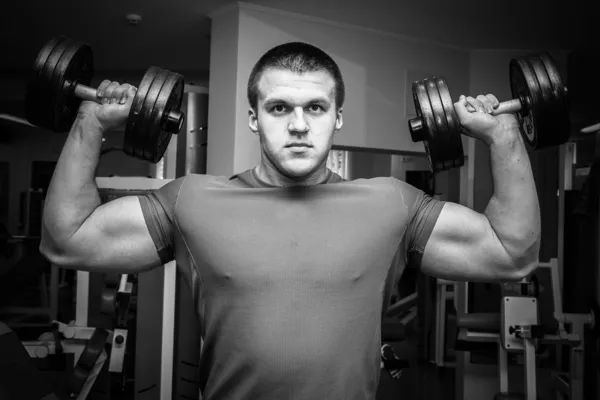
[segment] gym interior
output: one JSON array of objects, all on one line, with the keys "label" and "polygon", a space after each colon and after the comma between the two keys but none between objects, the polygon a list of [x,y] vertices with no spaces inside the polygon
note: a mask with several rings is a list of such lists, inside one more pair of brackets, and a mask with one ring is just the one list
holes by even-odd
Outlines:
[{"label": "gym interior", "polygon": [[[69,399],[201,399],[198,364],[203,345],[190,290],[172,262],[146,273],[112,275],[57,268],[39,253],[44,197],[72,120],[58,121],[79,103],[46,95],[41,84],[32,90],[31,81],[40,68],[40,57],[64,43],[65,54],[76,43],[84,43],[89,54],[77,53],[78,73],[70,97],[84,97],[105,78],[139,86],[145,74],[161,75],[150,66],[163,67],[174,94],[162,100],[171,106],[158,109],[171,124],[170,133],[154,132],[151,140],[119,130],[105,137],[96,181],[103,201],[160,188],[165,182],[190,174],[230,176],[255,166],[260,160],[258,138],[249,132],[245,87],[251,68],[261,53],[285,41],[306,41],[327,50],[339,64],[346,82],[345,125],[331,149],[326,166],[347,180],[393,175],[439,199],[455,202],[483,212],[493,192],[489,147],[471,138],[455,136],[452,149],[443,147],[425,127],[436,105],[422,102],[415,83],[442,76],[454,100],[459,94],[492,93],[506,103],[511,112],[536,114],[535,129],[522,120],[541,208],[542,236],[538,269],[523,281],[500,284],[446,281],[407,268],[396,286],[382,323],[381,371],[377,399],[479,399],[600,399],[600,254],[599,250],[600,118],[599,83],[593,78],[600,61],[594,15],[577,1],[524,2],[508,0],[500,6],[478,2],[417,2],[309,0],[298,2],[284,0],[135,2],[52,4],[35,0],[4,5],[1,15],[5,53],[0,62],[0,400]],[[515,60],[528,60],[540,86],[523,97],[513,86]],[[534,65],[545,63],[548,74],[540,77]],[[429,153],[423,146],[429,137]]]}]

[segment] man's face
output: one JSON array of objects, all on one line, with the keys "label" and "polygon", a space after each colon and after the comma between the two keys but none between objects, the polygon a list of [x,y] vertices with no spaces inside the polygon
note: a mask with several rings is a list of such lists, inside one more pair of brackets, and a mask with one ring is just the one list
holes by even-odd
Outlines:
[{"label": "man's face", "polygon": [[335,102],[335,81],[327,71],[319,71],[297,74],[288,70],[270,68],[263,72],[259,82],[259,93],[256,111],[250,109],[249,125],[251,130],[260,135],[261,149],[264,162],[269,162],[283,175],[292,178],[301,178],[317,171],[326,160],[333,141],[333,134],[342,127],[342,110],[337,110]]}]

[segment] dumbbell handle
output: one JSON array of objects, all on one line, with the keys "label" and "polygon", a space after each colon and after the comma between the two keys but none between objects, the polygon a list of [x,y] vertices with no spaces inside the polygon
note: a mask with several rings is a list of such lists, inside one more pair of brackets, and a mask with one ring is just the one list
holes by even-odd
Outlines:
[{"label": "dumbbell handle", "polygon": [[[493,110],[491,114],[495,116],[500,114],[515,113],[520,111],[524,108],[521,99],[513,99],[503,102],[499,103],[498,107]],[[418,117],[409,120],[409,128],[413,142],[417,142],[423,140],[422,134],[423,130],[423,119]],[[474,111],[473,107],[469,105],[467,108],[470,111]]]},{"label": "dumbbell handle", "polygon": [[[82,100],[93,101],[100,104],[101,100],[97,93],[97,89],[84,85],[67,81],[65,84],[66,89],[70,87],[73,92],[73,95]],[[170,110],[167,116],[168,119],[165,125],[165,131],[176,134],[181,130],[184,120],[184,116],[182,112],[178,110]]]},{"label": "dumbbell handle", "polygon": [[[72,89],[75,96],[80,99],[89,101],[93,101],[101,104],[101,98],[97,94],[97,89],[87,86],[79,84],[75,84],[75,85]],[[72,83],[66,81],[65,86],[72,86]]]},{"label": "dumbbell handle", "polygon": [[499,103],[498,107],[493,110],[491,114],[495,116],[497,115],[511,113],[515,113],[519,112],[524,108],[520,99],[513,99],[503,102]]},{"label": "dumbbell handle", "polygon": [[[522,110],[522,104],[521,100],[517,99],[513,99],[511,100],[499,103],[498,107],[492,111],[491,115],[495,116],[497,115],[510,113],[514,113],[518,112]],[[476,110],[470,105],[468,105],[467,108],[471,112]]]}]

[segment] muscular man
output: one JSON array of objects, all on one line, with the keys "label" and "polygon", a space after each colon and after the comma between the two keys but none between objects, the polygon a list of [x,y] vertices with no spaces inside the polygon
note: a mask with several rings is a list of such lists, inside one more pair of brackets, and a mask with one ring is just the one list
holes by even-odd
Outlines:
[{"label": "muscular man", "polygon": [[46,199],[41,250],[50,261],[61,267],[95,271],[143,272],[175,259],[191,287],[203,329],[204,345],[201,360],[201,387],[205,399],[358,399],[374,399],[380,371],[381,318],[391,290],[407,264],[437,277],[458,281],[500,281],[521,279],[536,268],[540,236],[539,206],[529,160],[514,115],[490,116],[490,111],[499,103],[494,96],[461,97],[455,105],[465,134],[483,140],[490,148],[495,192],[483,214],[459,205],[435,200],[410,185],[391,177],[345,181],[325,167],[334,137],[343,125],[344,83],[338,66],[326,53],[306,43],[288,43],[269,50],[256,64],[248,81],[249,127],[260,138],[261,164],[232,178],[193,174],[175,180],[149,195],[123,198],[101,205],[94,179],[103,133],[124,123],[136,89],[113,82],[103,82],[98,89],[104,104],[83,103],[59,159]]}]

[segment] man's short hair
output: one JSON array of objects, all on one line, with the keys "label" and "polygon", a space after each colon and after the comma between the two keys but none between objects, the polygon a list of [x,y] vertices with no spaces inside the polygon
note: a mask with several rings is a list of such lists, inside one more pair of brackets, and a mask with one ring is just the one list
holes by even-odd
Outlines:
[{"label": "man's short hair", "polygon": [[315,46],[301,42],[290,42],[275,47],[265,53],[257,62],[253,68],[248,81],[247,92],[248,100],[251,108],[255,110],[257,109],[259,90],[258,85],[261,77],[265,70],[272,68],[287,70],[295,73],[302,74],[307,72],[324,71],[328,72],[333,78],[335,82],[335,103],[338,110],[342,107],[345,99],[345,87],[340,69],[334,60],[326,53]]}]

